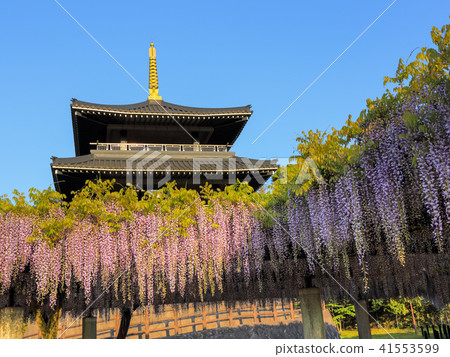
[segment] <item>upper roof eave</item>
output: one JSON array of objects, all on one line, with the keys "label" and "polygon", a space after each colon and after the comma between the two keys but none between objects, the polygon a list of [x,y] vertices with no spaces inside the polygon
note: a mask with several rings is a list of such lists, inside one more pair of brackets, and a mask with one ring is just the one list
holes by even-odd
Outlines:
[{"label": "upper roof eave", "polygon": [[155,114],[159,115],[163,114],[174,115],[194,115],[198,116],[223,115],[245,115],[249,116],[252,114],[251,105],[238,107],[222,108],[203,108],[183,106],[158,100],[149,100],[139,103],[124,105],[112,105],[91,103],[77,100],[73,97],[71,106],[72,110],[88,110],[108,112],[128,114]]}]

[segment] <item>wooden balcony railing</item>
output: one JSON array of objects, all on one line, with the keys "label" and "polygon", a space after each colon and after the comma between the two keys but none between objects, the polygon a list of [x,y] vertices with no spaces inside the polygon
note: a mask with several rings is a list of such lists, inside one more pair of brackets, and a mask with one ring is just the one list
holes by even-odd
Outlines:
[{"label": "wooden balcony railing", "polygon": [[229,145],[210,145],[188,144],[148,144],[126,143],[90,143],[90,145],[95,147],[96,150],[109,150],[113,151],[117,150],[128,151],[167,151],[200,152],[227,152],[231,146]]}]

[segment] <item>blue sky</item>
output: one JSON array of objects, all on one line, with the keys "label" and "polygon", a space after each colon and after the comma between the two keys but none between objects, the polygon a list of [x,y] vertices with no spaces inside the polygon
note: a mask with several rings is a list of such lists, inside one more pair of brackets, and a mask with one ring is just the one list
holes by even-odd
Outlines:
[{"label": "blue sky", "polygon": [[[398,1],[253,145],[254,139],[374,20],[390,5],[393,1],[225,1],[109,1],[61,0],[60,3],[146,88],[148,84],[148,48],[151,41],[156,45],[160,92],[163,100],[182,105],[208,107],[222,107],[252,104],[253,115],[233,148],[239,156],[257,158],[290,157],[295,147],[295,138],[303,131],[342,126],[349,114],[356,116],[365,107],[365,100],[383,94],[383,76],[394,74],[399,58],[407,58],[416,47],[431,46],[430,31],[433,26],[441,26],[449,22],[450,8],[448,1]],[[75,156],[70,111],[70,98],[108,104],[129,104],[146,100],[146,94],[53,0],[4,2],[0,16],[1,43],[0,68],[0,129],[1,137],[0,194],[9,194],[14,189],[25,192],[31,187],[42,189],[51,185],[50,156],[66,157]]]}]

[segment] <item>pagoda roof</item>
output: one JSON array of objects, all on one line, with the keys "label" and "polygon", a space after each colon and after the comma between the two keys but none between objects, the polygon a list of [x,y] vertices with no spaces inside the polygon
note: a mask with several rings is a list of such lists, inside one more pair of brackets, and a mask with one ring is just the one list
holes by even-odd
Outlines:
[{"label": "pagoda roof", "polygon": [[218,108],[205,108],[184,106],[166,102],[161,100],[147,100],[143,102],[132,104],[119,105],[99,104],[81,101],[72,98],[72,109],[88,110],[124,114],[131,114],[162,115],[201,116],[222,116],[245,115],[252,115],[251,105],[242,106],[240,107]]},{"label": "pagoda roof", "polygon": [[[85,102],[72,99],[71,108],[76,156],[89,154],[89,142],[106,142],[106,127],[116,125],[131,126],[136,130],[140,125],[143,130],[155,130],[151,137],[145,141],[156,142],[160,140],[167,142],[188,144],[193,142],[191,132],[210,130],[210,135],[206,134],[203,138],[199,138],[200,144],[223,145],[232,145],[241,133],[252,113],[251,106],[224,108],[201,108],[182,106],[158,100],[149,100],[140,103],[125,105],[110,105]],[[160,134],[162,127],[166,131],[164,139]]]},{"label": "pagoda roof", "polygon": [[[200,185],[193,183],[193,176],[197,176],[203,186],[207,181],[216,188],[223,188],[230,183],[228,179],[246,181],[256,190],[263,185],[279,167],[273,160],[257,160],[234,156],[234,153],[228,152],[217,156],[189,157],[189,155],[176,154],[164,160],[159,161],[163,156],[137,161],[130,165],[129,160],[136,152],[101,153],[93,150],[91,154],[68,158],[58,158],[54,157],[51,166],[56,189],[69,197],[72,191],[80,189],[88,179],[93,180],[100,178],[105,179],[113,178],[123,187],[127,182],[127,176],[130,174],[145,178],[151,173],[156,178],[163,178],[169,171],[171,179],[176,181],[180,187],[196,188]],[[156,189],[160,187],[146,187],[146,189]],[[145,179],[142,187],[146,186]],[[221,177],[214,177],[217,173]]]},{"label": "pagoda roof", "polygon": [[[68,158],[59,158],[53,157],[53,162],[51,165],[53,169],[95,171],[127,171],[127,160],[136,152],[130,152],[128,156],[120,155],[103,155],[91,154]],[[278,169],[278,165],[272,160],[259,160],[225,155],[221,157],[196,157],[195,160],[201,160],[201,168],[197,171],[204,172],[231,171],[245,172],[256,171],[270,171],[274,172]],[[171,156],[167,161],[157,162],[161,159],[160,155],[152,160],[146,160],[145,165],[141,167],[135,168],[136,164],[130,169],[133,171],[147,171],[149,167],[157,164],[158,167],[151,171],[159,171],[164,172],[168,169],[173,172],[180,171],[184,172],[189,171],[194,171],[193,167],[194,157]],[[216,166],[219,158],[222,165],[220,169]]]}]

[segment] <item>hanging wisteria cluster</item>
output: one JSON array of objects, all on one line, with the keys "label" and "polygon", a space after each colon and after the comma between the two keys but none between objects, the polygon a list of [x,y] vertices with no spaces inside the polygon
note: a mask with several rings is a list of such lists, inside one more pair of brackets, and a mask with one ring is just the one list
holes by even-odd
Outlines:
[{"label": "hanging wisteria cluster", "polygon": [[[364,283],[364,295],[374,284],[374,269],[368,264],[374,262],[373,257],[391,257],[405,267],[407,259],[418,253],[439,254],[445,259],[442,268],[444,278],[441,294],[448,296],[449,279],[448,270],[449,263],[450,221],[449,216],[450,188],[450,109],[445,83],[431,89],[427,88],[411,97],[380,120],[372,124],[360,139],[363,149],[359,162],[352,166],[342,175],[330,183],[322,183],[314,186],[303,196],[294,195],[288,203],[286,234],[303,248],[311,270],[319,268],[330,278],[329,272],[354,279],[356,274],[361,274],[361,279]],[[420,269],[409,266],[414,271],[404,272],[410,276],[419,275]],[[384,268],[391,274],[390,267],[394,262],[388,259]],[[351,256],[358,258],[358,266],[351,264]],[[398,284],[394,278],[389,284]]]},{"label": "hanging wisteria cluster", "polygon": [[[114,306],[131,302],[151,304],[188,298],[198,302],[221,294],[236,283],[249,287],[251,280],[260,279],[263,264],[265,238],[255,214],[256,204],[213,199],[206,205],[197,194],[196,199],[185,207],[185,217],[163,213],[157,208],[150,212],[133,212],[132,217],[114,226],[93,216],[88,216],[75,222],[65,232],[63,238],[51,245],[42,239],[31,239],[38,229],[39,217],[24,216],[11,212],[3,213],[0,217],[0,292],[3,306],[9,303],[10,295],[24,294],[27,298],[27,304],[48,304],[52,307],[60,306],[68,310],[80,309],[102,296]],[[106,211],[117,216],[125,209],[114,203],[105,203]],[[18,290],[15,285],[24,278],[27,289]]]}]

